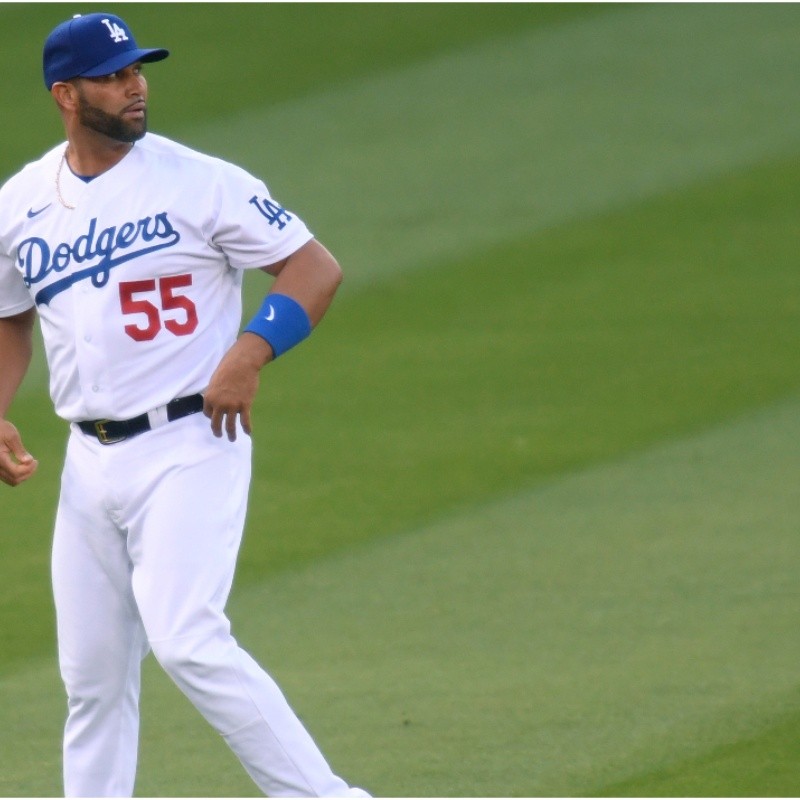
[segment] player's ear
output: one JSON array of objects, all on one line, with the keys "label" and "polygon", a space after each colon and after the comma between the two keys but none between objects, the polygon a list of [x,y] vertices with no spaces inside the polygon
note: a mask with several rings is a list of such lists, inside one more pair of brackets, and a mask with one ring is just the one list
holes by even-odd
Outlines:
[{"label": "player's ear", "polygon": [[78,104],[78,96],[77,87],[71,82],[55,82],[51,89],[51,94],[59,107],[65,110],[74,110]]}]

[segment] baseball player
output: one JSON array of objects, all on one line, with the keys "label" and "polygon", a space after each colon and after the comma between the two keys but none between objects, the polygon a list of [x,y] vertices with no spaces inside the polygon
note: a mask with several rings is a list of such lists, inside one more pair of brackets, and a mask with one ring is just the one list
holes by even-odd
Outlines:
[{"label": "baseball player", "polygon": [[[262,367],[303,340],[324,315],[341,279],[340,267],[299,218],[271,197],[264,183],[235,166],[147,132],[147,88],[142,65],[167,58],[168,50],[139,48],[126,22],[110,13],[93,13],[60,23],[47,38],[43,54],[44,80],[63,118],[67,140],[21,170],[0,189],[0,480],[14,487],[33,476],[38,465],[5,415],[29,364],[34,316],[40,320],[50,374],[50,392],[57,414],[71,423],[53,542],[52,565],[60,668],[69,700],[63,747],[66,796],[131,796],[136,772],[141,661],[150,650],[175,683],[227,742],[263,793],[276,796],[370,796],[335,775],[271,678],[233,639],[225,610],[243,529],[251,458],[251,409]],[[275,277],[262,307],[240,336],[241,281],[245,269],[260,269]]]}]

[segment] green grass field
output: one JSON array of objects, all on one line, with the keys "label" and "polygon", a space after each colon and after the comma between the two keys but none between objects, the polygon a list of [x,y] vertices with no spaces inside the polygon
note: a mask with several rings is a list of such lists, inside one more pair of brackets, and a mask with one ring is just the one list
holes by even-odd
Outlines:
[{"label": "green grass field", "polygon": [[[248,527],[230,610],[237,638],[271,671],[338,771],[378,796],[800,796],[799,511],[800,435],[800,279],[796,220],[800,214],[800,9],[796,5],[278,4],[114,4],[142,43],[169,46],[172,58],[148,69],[152,129],[241,164],[264,177],[275,195],[303,217],[340,260],[346,277],[340,296],[312,339],[265,373],[255,419],[255,474]],[[66,428],[51,412],[44,361],[39,352],[10,415],[41,464],[37,479],[0,497],[0,796],[55,796],[60,789],[60,734],[66,705],[57,673],[48,569],[49,542]],[[255,788],[218,738],[149,658],[145,674],[139,796],[254,796]],[[47,4],[0,4],[0,61],[6,73],[0,175],[5,177],[60,139],[60,125],[39,77],[41,40],[73,8]],[[268,285],[248,275],[246,305],[252,309]]]}]

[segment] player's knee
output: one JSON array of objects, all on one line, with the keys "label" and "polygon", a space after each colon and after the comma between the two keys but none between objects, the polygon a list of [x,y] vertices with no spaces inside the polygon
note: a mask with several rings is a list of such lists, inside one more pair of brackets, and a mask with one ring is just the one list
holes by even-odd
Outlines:
[{"label": "player's knee", "polygon": [[153,654],[163,669],[174,678],[184,677],[188,675],[209,672],[220,659],[219,648],[214,638],[206,635],[197,635],[159,641],[151,643]]},{"label": "player's knee", "polygon": [[85,671],[62,669],[62,678],[67,692],[70,708],[81,708],[85,709],[98,708],[116,703],[125,696],[129,689],[127,676],[110,670],[104,671]]},{"label": "player's knee", "polygon": [[193,660],[194,642],[184,639],[171,639],[157,642],[151,642],[152,651],[156,659],[164,670],[171,675],[182,672],[191,665]]}]

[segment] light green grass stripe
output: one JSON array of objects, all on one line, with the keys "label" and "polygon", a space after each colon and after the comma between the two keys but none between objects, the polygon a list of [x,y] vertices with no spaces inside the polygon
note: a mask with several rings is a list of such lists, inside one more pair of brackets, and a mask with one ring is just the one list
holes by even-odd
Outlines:
[{"label": "light green grass stripe", "polygon": [[[798,637],[797,540],[800,403],[797,399],[695,438],[673,443],[441,521],[436,525],[337,556],[236,594],[231,610],[237,636],[275,674],[337,768],[384,796],[558,796],[577,794],[742,740],[797,706]],[[241,795],[252,791],[228,753],[152,663],[147,671],[141,795]],[[0,795],[57,793],[57,734],[64,703],[53,688],[54,670],[50,664],[1,680],[2,695],[19,703],[0,735]]]},{"label": "light green grass stripe", "polygon": [[350,287],[411,266],[430,266],[478,248],[681,186],[793,148],[800,142],[800,107],[794,102],[800,81],[800,9],[791,5],[655,5],[600,15],[477,46],[298,101],[184,131],[187,142],[242,162],[266,178],[275,194],[306,217],[320,237],[341,257]]},{"label": "light green grass stripe", "polygon": [[336,754],[384,793],[407,795],[570,795],[747,737],[763,723],[797,707],[798,615],[796,576],[800,545],[797,540],[800,403],[796,400],[698,437],[660,447],[624,461],[603,466],[387,542],[380,543],[244,593],[235,606],[242,640],[261,642],[258,651],[312,714]]}]

